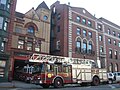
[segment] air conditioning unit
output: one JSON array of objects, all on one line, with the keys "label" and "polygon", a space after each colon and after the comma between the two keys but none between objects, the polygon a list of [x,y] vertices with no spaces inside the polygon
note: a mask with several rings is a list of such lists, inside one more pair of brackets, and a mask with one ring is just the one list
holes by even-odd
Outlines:
[{"label": "air conditioning unit", "polygon": [[10,19],[8,18],[5,19],[6,22],[10,22]]},{"label": "air conditioning unit", "polygon": [[4,43],[5,42],[8,42],[8,38],[3,38]]}]

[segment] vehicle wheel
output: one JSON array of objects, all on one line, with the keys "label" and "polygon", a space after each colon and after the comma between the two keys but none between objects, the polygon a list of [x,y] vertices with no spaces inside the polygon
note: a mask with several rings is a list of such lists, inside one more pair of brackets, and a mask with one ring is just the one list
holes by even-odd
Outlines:
[{"label": "vehicle wheel", "polygon": [[100,79],[99,78],[95,76],[93,79],[92,84],[92,85],[97,86],[100,84]]},{"label": "vehicle wheel", "polygon": [[30,81],[28,80],[26,76],[24,81],[27,83]]},{"label": "vehicle wheel", "polygon": [[45,88],[49,88],[50,85],[47,84],[43,84],[42,87]]},{"label": "vehicle wheel", "polygon": [[60,78],[56,78],[54,82],[54,86],[55,88],[59,88],[63,86],[63,82]]}]

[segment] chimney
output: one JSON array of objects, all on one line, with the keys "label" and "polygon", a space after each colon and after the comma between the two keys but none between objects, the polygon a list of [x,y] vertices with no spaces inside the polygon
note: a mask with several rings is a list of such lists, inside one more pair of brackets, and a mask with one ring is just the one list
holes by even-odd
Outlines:
[{"label": "chimney", "polygon": [[69,7],[70,6],[70,2],[68,2]]},{"label": "chimney", "polygon": [[59,5],[60,3],[61,2],[57,0],[57,1],[50,6],[50,8],[54,8],[52,7]]}]

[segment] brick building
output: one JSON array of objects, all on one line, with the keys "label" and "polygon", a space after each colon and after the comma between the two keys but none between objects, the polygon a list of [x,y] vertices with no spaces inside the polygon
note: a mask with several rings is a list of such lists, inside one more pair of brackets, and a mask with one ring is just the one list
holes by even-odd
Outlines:
[{"label": "brick building", "polygon": [[51,13],[48,7],[45,3],[46,2],[42,2],[36,9],[33,8],[24,14],[19,12],[17,12],[15,13],[14,24],[13,23],[14,27],[12,33],[10,46],[11,54],[11,69],[10,69],[12,73],[12,78],[15,74],[16,68],[19,69],[24,66],[27,65],[27,62],[29,58],[29,56],[33,54],[34,53],[38,53],[49,54],[50,36],[50,25]]},{"label": "brick building", "polygon": [[8,81],[8,76],[10,64],[10,50],[8,49],[10,40],[9,39],[10,33],[13,27],[13,22],[14,24],[13,20],[16,7],[16,1],[18,0],[0,0],[0,82],[3,81],[1,82],[6,81]]},{"label": "brick building", "polygon": [[[97,19],[101,22],[100,28],[101,26],[101,30],[98,30],[98,34],[99,40],[98,44],[100,52],[100,54],[98,55],[103,56],[99,58],[101,58],[101,60],[105,59],[107,68],[109,72],[116,72],[120,71],[120,65],[119,67],[120,61],[120,53],[119,55],[120,51],[119,53],[120,49],[120,26],[119,26],[115,24],[110,21],[109,21],[104,18],[99,18],[101,19]],[[105,62],[100,61],[103,63]]]},{"label": "brick building", "polygon": [[[120,41],[120,36],[119,31],[120,27],[113,23],[103,18],[98,19],[88,12],[86,9],[78,7],[72,7],[68,4],[69,5],[64,4],[60,4],[59,0],[58,2],[57,0],[55,3],[51,5],[51,12],[52,10],[51,19],[51,43],[50,53],[54,55],[57,55],[71,57],[85,59],[91,59],[96,61],[97,63],[98,61],[98,66],[103,68],[107,68],[108,71],[120,71],[119,65],[120,61],[119,51]],[[109,43],[114,43],[112,44],[107,44]],[[107,34],[110,33],[112,34]]]}]

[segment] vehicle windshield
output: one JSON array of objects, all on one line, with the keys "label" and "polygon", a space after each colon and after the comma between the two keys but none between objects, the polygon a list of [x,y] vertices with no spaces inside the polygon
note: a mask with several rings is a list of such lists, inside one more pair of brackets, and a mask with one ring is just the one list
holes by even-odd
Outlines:
[{"label": "vehicle windshield", "polygon": [[37,64],[39,65],[34,65],[33,68],[33,74],[40,73],[43,71],[43,66],[45,65],[41,64]]}]

